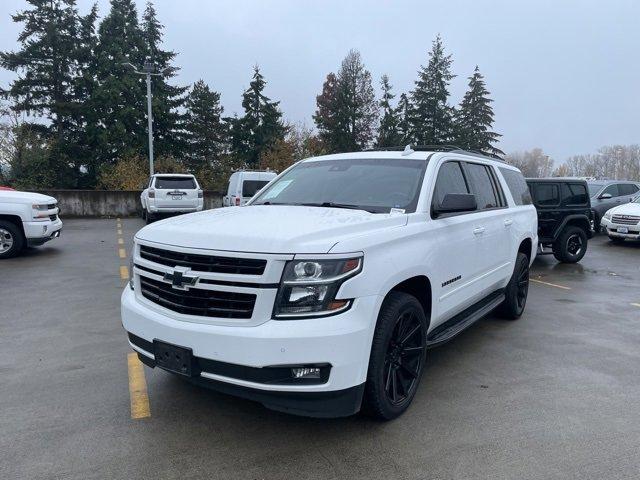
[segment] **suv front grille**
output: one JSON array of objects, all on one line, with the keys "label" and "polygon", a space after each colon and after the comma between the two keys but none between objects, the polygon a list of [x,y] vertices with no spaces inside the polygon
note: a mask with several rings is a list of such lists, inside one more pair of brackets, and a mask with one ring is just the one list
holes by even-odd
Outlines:
[{"label": "suv front grille", "polygon": [[208,290],[193,288],[186,290],[176,290],[169,284],[143,276],[139,276],[142,295],[149,300],[168,309],[179,313],[191,315],[222,318],[247,319],[252,316],[256,298],[255,294]]},{"label": "suv front grille", "polygon": [[195,271],[217,273],[239,274],[250,275],[262,275],[266,266],[267,260],[231,257],[212,256],[197,254],[192,254],[155,248],[142,245],[140,247],[140,254],[141,258],[160,264],[172,267],[179,266],[188,267]]},{"label": "suv front grille", "polygon": [[626,225],[637,225],[640,221],[640,217],[636,216],[622,215],[613,215],[612,218],[612,222],[617,224]]}]

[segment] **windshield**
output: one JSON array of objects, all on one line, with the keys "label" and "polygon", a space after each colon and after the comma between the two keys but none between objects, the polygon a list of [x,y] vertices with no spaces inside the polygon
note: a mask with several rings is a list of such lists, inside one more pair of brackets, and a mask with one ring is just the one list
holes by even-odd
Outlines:
[{"label": "windshield", "polygon": [[589,196],[592,197],[596,195],[604,185],[603,183],[588,183]]},{"label": "windshield", "polygon": [[391,209],[399,209],[408,213],[415,211],[422,181],[427,162],[423,160],[393,159],[349,159],[341,160],[308,161],[300,163],[287,172],[264,191],[250,204],[254,205],[273,204],[323,206],[341,208],[356,208],[375,213],[389,213]]}]

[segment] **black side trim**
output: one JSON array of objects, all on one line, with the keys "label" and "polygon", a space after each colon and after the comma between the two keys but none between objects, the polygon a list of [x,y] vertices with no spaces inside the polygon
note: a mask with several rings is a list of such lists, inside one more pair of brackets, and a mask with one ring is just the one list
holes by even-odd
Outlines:
[{"label": "black side trim", "polygon": [[[276,283],[272,284],[262,284],[246,282],[238,282],[218,280],[200,279],[198,283],[216,285],[231,286],[252,288],[263,289],[277,289],[280,285]],[[143,271],[161,276],[164,276],[165,272],[158,271],[135,263],[135,267]]]},{"label": "black side trim", "polygon": [[437,327],[427,336],[427,347],[430,348],[440,345],[450,340],[479,320],[488,314],[503,302],[505,297],[503,288],[494,292],[475,304],[469,307]]}]

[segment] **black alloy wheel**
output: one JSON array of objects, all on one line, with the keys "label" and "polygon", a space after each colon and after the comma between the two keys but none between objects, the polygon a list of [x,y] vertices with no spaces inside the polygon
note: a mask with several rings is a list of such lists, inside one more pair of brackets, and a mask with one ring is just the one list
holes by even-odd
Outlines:
[{"label": "black alloy wheel", "polygon": [[399,291],[392,291],[386,296],[379,313],[373,339],[362,407],[364,413],[383,420],[388,420],[398,417],[409,407],[417,391],[426,360],[428,322],[421,303],[412,295]]},{"label": "black alloy wheel", "polygon": [[416,312],[411,309],[401,314],[397,320],[393,333],[388,343],[385,361],[384,375],[385,381],[385,392],[390,403],[394,405],[401,405],[411,395],[417,384],[422,370],[422,355],[426,347],[426,336],[421,323],[418,319]]}]

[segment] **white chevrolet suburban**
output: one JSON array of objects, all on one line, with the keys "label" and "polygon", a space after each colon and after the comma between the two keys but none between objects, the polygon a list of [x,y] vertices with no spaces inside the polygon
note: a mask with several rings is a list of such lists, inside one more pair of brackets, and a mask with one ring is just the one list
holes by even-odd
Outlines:
[{"label": "white chevrolet suburban", "polygon": [[173,372],[197,384],[258,401],[270,408],[300,415],[332,417],[352,415],[361,409],[379,418],[390,419],[402,414],[414,398],[425,364],[426,350],[449,340],[494,309],[507,319],[517,319],[523,312],[528,294],[529,268],[537,248],[537,218],[535,208],[528,203],[528,187],[519,170],[496,159],[458,150],[378,151],[330,155],[302,160],[282,173],[244,207],[213,210],[166,220],[141,229],[135,237],[131,280],[121,297],[122,322],[130,344],[144,364]]},{"label": "white chevrolet suburban", "polygon": [[52,239],[59,237],[63,226],[62,222],[58,216],[59,211],[56,198],[35,193],[9,190],[0,190],[0,259],[12,257],[18,254],[27,246],[39,246]]},{"label": "white chevrolet suburban", "polygon": [[189,174],[155,174],[150,177],[148,185],[141,193],[142,217],[149,223],[163,215],[174,215],[202,211],[204,204],[203,192],[194,175]]}]

